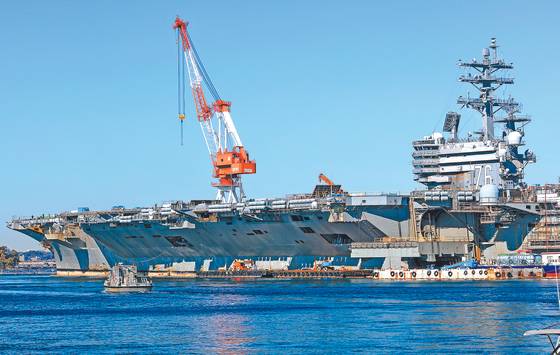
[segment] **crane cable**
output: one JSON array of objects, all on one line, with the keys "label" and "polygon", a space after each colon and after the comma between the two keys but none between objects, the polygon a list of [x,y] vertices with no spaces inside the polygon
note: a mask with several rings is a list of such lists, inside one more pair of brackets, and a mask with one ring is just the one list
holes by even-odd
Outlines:
[{"label": "crane cable", "polygon": [[194,54],[196,63],[201,70],[202,77],[208,88],[215,101],[216,100],[220,100],[220,96],[218,92],[214,86],[200,58],[192,40],[189,33],[187,31],[187,37]]},{"label": "crane cable", "polygon": [[181,146],[183,146],[184,137],[183,132],[183,126],[185,117],[186,97],[185,69],[185,64],[184,55],[181,49],[180,38],[180,34],[178,29],[177,31],[177,64],[178,86],[178,115],[180,122],[180,138]]},{"label": "crane cable", "polygon": [[[179,29],[177,29],[178,57],[178,106],[181,129],[181,145],[183,145],[183,121],[185,116],[184,112],[186,107],[185,98],[186,94],[185,63],[184,52],[182,52],[180,42],[181,38]],[[208,90],[214,99],[216,101],[221,99],[219,94],[212,81],[203,64],[191,38],[189,33],[186,31],[187,38],[189,42],[190,48],[192,48],[196,64],[200,69],[201,76],[206,85]]]}]

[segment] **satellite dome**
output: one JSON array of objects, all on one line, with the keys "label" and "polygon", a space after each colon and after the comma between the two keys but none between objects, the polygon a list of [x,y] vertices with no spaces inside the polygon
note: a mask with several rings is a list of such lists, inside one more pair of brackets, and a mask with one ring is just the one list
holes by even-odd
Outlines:
[{"label": "satellite dome", "polygon": [[508,133],[507,137],[507,141],[508,145],[517,146],[519,146],[521,143],[522,134],[518,131],[512,131]]}]

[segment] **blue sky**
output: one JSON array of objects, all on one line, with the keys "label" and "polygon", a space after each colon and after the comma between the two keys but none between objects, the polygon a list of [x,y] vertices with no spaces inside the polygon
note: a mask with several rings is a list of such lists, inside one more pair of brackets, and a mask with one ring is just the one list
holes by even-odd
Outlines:
[{"label": "blue sky", "polygon": [[[516,1],[386,1],[282,1],[275,2],[253,1],[89,1],[13,1],[0,4],[0,97],[0,220],[8,221],[12,216],[59,212],[86,205],[97,210],[115,205],[142,206],[172,199],[212,198],[215,193],[210,185],[211,167],[189,97],[184,146],[180,146],[176,104],[176,43],[172,23],[177,13],[190,22],[190,33],[221,97],[233,101],[232,114],[247,150],[257,160],[258,174],[245,178],[245,190],[250,197],[281,196],[288,193],[311,191],[321,171],[350,191],[382,191],[407,192],[414,188],[410,165],[411,141],[441,128],[446,111],[456,110],[455,97],[474,90],[456,80],[461,71],[456,65],[457,60],[478,57],[491,36],[498,38],[502,55],[515,64],[516,85],[506,91],[520,101],[534,120],[526,131],[527,146],[535,151],[539,162],[526,170],[528,183],[555,182],[560,174],[557,143],[560,129],[558,99],[560,50],[557,44],[559,3]],[[36,242],[1,225],[0,243],[18,249],[39,248]],[[479,128],[479,116],[463,111],[463,132]]]}]

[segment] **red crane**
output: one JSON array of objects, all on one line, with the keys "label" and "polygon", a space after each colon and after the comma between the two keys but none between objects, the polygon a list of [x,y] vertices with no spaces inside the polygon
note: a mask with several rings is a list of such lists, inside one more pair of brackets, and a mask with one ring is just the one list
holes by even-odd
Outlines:
[{"label": "red crane", "polygon": [[319,181],[319,182],[323,182],[329,186],[333,186],[334,184],[327,176],[322,173],[320,173],[318,177]]},{"label": "red crane", "polygon": [[[242,143],[231,116],[230,111],[231,103],[221,99],[205,69],[200,59],[187,30],[187,23],[177,17],[172,28],[177,29],[178,37],[179,117],[182,126],[185,116],[185,97],[187,77],[193,95],[197,118],[200,124],[213,166],[213,176],[219,180],[211,185],[218,188],[217,199],[223,202],[233,203],[244,199],[244,195],[240,175],[256,173],[256,162],[250,158]],[[209,91],[214,99],[213,103],[209,105],[204,92]]]}]

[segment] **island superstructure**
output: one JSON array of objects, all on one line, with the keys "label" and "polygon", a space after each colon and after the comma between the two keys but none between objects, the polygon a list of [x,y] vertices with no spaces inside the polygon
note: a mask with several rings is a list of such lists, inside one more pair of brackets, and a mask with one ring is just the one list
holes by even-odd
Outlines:
[{"label": "island superstructure", "polygon": [[[483,59],[458,64],[475,72],[463,75],[458,80],[476,87],[477,97],[459,97],[457,102],[461,108],[475,110],[482,118],[482,130],[460,137],[460,112],[446,113],[443,133],[435,132],[413,143],[413,178],[426,187],[405,195],[393,194],[348,193],[321,174],[321,182],[312,193],[295,194],[279,198],[249,199],[241,188],[240,173],[256,173],[256,165],[247,155],[230,114],[230,104],[222,100],[211,83],[186,30],[186,23],[178,19],[175,23],[182,51],[181,59],[187,68],[180,80],[186,80],[188,74],[197,114],[212,161],[218,192],[216,200],[173,201],[146,208],[127,209],[119,207],[106,211],[75,211],[41,218],[15,219],[9,222],[9,227],[31,236],[53,249],[59,268],[69,274],[87,273],[93,270],[104,272],[117,263],[134,264],[141,270],[175,275],[202,271],[251,269],[260,270],[314,269],[323,267],[357,269],[403,265],[413,266],[444,265],[468,259],[491,263],[499,254],[517,251],[527,246],[532,235],[543,234],[543,216],[558,210],[558,186],[548,186],[548,200],[542,198],[542,189],[524,183],[524,167],[536,161],[535,153],[524,148],[525,126],[531,118],[520,114],[520,105],[511,98],[498,98],[497,91],[500,86],[513,84],[513,79],[499,74],[514,67],[499,57],[495,38],[483,52]],[[210,92],[216,101],[211,106],[206,103],[205,90]],[[185,120],[185,109],[180,103],[179,120]],[[504,127],[496,134],[498,124]]]},{"label": "island superstructure", "polygon": [[[476,89],[477,96],[459,96],[457,103],[462,109],[471,109],[480,114],[482,123],[480,130],[460,137],[461,113],[449,111],[445,116],[442,132],[437,132],[413,142],[413,173],[416,181],[426,186],[426,190],[414,191],[411,195],[411,206],[412,234],[420,241],[436,242],[440,253],[451,252],[458,241],[471,250],[474,258],[478,260],[482,258],[493,259],[499,254],[517,250],[541,219],[542,211],[551,207],[540,203],[535,189],[523,182],[525,166],[536,161],[536,155],[529,149],[521,150],[524,145],[525,127],[531,120],[529,116],[521,114],[521,105],[511,97],[503,98],[498,96],[498,89],[505,85],[513,85],[514,79],[501,73],[513,69],[513,65],[499,57],[496,39],[492,38],[489,47],[483,49],[481,60],[474,59],[469,62],[459,61],[459,66],[467,69],[469,73],[459,76],[459,81],[470,85]],[[434,250],[429,258],[433,260],[438,252]],[[497,133],[500,124],[502,130]]]},{"label": "island superstructure", "polygon": [[[475,97],[458,97],[457,102],[461,107],[472,109],[480,113],[482,120],[482,129],[462,137],[458,136],[461,115],[455,111],[446,114],[443,130],[448,136],[438,132],[414,142],[413,160],[415,180],[431,188],[440,187],[444,189],[454,188],[459,189],[464,188],[468,189],[481,188],[485,185],[493,185],[505,191],[525,187],[523,183],[525,165],[536,162],[536,155],[527,148],[522,154],[520,150],[524,145],[524,127],[531,121],[529,116],[520,114],[521,105],[511,97],[505,98],[497,98],[497,90],[504,85],[511,85],[515,82],[512,77],[501,76],[502,71],[513,69],[513,65],[498,57],[496,40],[493,38],[489,47],[483,49],[483,59],[466,62],[460,61],[459,66],[473,70],[474,74],[470,72],[459,77],[460,82],[472,84],[479,94]],[[496,136],[496,123],[503,124],[503,130]]]}]

